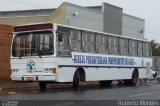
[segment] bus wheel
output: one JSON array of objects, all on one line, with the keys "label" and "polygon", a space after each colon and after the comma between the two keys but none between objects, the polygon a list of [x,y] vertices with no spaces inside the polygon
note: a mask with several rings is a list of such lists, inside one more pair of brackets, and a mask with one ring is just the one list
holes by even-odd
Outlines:
[{"label": "bus wheel", "polygon": [[73,80],[73,81],[72,85],[73,89],[77,90],[79,88],[80,78],[79,70],[77,70],[74,75]]},{"label": "bus wheel", "polygon": [[112,81],[110,80],[106,81],[99,81],[100,86],[104,87],[108,87],[111,86]]},{"label": "bus wheel", "polygon": [[134,85],[134,86],[138,84],[139,79],[139,75],[137,70],[134,70],[132,75],[131,84]]},{"label": "bus wheel", "polygon": [[39,84],[40,91],[46,91],[46,82],[42,81],[40,81]]},{"label": "bus wheel", "polygon": [[136,86],[138,83],[139,79],[139,75],[137,70],[134,70],[132,74],[132,78],[130,79],[124,80],[124,84],[127,85],[131,85]]}]

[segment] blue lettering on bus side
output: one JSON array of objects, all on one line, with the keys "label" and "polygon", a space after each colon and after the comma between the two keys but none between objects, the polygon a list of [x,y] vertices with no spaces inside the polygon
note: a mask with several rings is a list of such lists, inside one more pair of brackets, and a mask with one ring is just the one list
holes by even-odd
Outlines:
[{"label": "blue lettering on bus side", "polygon": [[85,57],[82,55],[74,55],[74,63],[81,63],[85,64]]},{"label": "blue lettering on bus side", "polygon": [[73,56],[74,58],[74,63],[85,64],[103,64],[118,65],[135,65],[134,59],[130,58],[126,58],[112,57],[97,56],[83,55],[75,55]]}]

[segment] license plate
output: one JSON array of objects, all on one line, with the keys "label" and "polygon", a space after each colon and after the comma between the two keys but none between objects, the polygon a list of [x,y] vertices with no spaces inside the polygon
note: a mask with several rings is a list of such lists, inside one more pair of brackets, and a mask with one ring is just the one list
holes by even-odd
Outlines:
[{"label": "license plate", "polygon": [[29,81],[33,81],[35,79],[32,77],[26,77],[26,80]]}]

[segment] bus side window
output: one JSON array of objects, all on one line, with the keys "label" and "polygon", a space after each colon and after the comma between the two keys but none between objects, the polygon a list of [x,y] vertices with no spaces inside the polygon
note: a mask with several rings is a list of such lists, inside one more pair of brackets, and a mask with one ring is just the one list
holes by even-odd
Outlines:
[{"label": "bus side window", "polygon": [[138,56],[141,56],[139,57],[143,56],[143,53],[142,50],[143,52],[142,41],[138,41]]},{"label": "bus side window", "polygon": [[108,52],[108,44],[107,35],[97,34],[96,37],[96,49],[98,53],[100,53],[107,54]]},{"label": "bus side window", "polygon": [[109,46],[108,44],[109,52],[111,54],[119,54],[119,46],[118,37],[113,37],[109,36],[108,39]]},{"label": "bus side window", "polygon": [[113,40],[112,42],[112,37],[110,36],[108,36],[108,49],[110,54],[112,54],[112,44]]},{"label": "bus side window", "polygon": [[125,39],[121,38],[119,39],[120,47],[120,54],[124,55],[126,51],[125,48]]},{"label": "bus side window", "polygon": [[70,30],[70,34],[71,46],[71,50],[76,51],[82,51],[82,41],[81,32],[77,30],[72,30],[74,29]]},{"label": "bus side window", "polygon": [[96,51],[96,40],[95,33],[86,32],[82,32],[83,44],[83,48],[85,52],[90,52],[95,53]]},{"label": "bus side window", "polygon": [[56,41],[59,43],[57,45],[58,55],[63,56],[69,56],[70,55],[69,50],[70,52],[69,44],[69,40],[68,35],[62,35],[62,41]]},{"label": "bus side window", "polygon": [[60,41],[57,35],[57,55],[60,56],[70,56],[70,52],[69,39],[69,35],[67,34],[63,34],[62,32],[61,37],[62,37]]},{"label": "bus side window", "polygon": [[129,40],[129,52],[131,56],[137,56],[137,41],[135,40]]},{"label": "bus side window", "polygon": [[63,35],[61,33],[57,33],[58,41],[61,42],[62,42],[63,38]]},{"label": "bus side window", "polygon": [[150,57],[151,56],[150,49],[150,44],[146,42],[143,42],[143,55],[146,57]]},{"label": "bus side window", "polygon": [[71,55],[70,52],[70,45],[69,38],[70,32],[70,28],[62,27],[63,26],[59,26],[57,27],[56,36],[56,42],[57,52],[57,56],[66,57],[70,56]]},{"label": "bus side window", "polygon": [[115,54],[119,54],[119,46],[118,37],[113,37],[113,53]]}]

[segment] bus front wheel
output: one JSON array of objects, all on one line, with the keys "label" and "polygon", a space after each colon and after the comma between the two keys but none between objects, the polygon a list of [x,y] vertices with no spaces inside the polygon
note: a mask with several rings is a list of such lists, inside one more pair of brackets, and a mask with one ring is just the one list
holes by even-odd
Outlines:
[{"label": "bus front wheel", "polygon": [[46,91],[46,82],[42,81],[39,82],[39,87],[41,91]]},{"label": "bus front wheel", "polygon": [[74,75],[73,80],[73,81],[72,85],[73,89],[77,90],[79,88],[80,78],[79,70],[77,70]]}]

